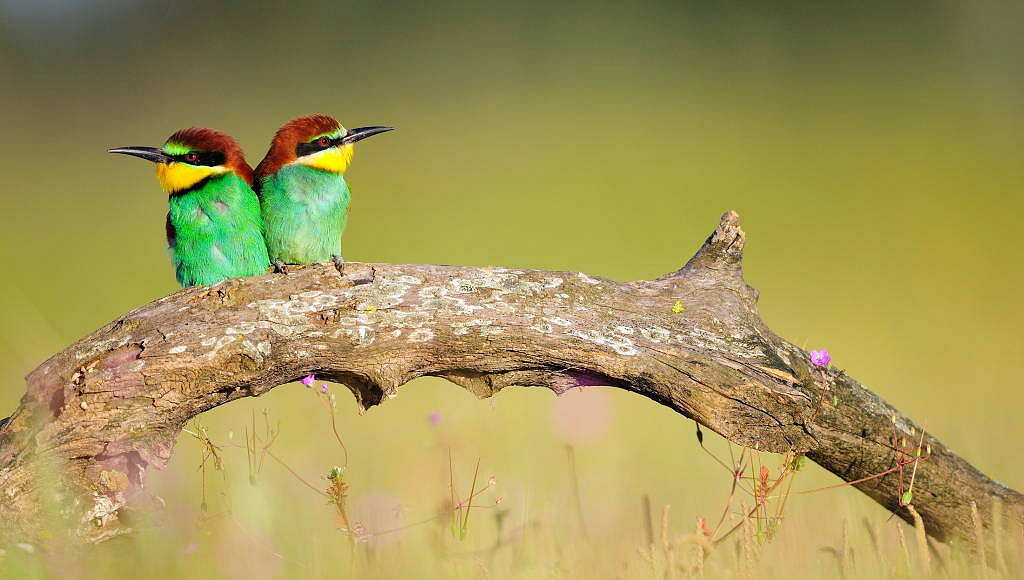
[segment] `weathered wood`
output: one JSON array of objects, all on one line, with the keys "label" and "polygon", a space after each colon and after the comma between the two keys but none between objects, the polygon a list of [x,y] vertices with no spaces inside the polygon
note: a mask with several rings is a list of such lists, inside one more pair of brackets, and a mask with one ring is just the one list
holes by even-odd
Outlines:
[{"label": "weathered wood", "polygon": [[[96,541],[131,530],[131,511],[138,508],[148,468],[165,466],[181,428],[191,417],[234,399],[257,395],[311,373],[347,385],[363,407],[380,403],[413,377],[442,376],[485,398],[508,385],[545,386],[559,393],[577,386],[608,385],[633,391],[678,411],[737,444],[774,452],[799,451],[848,482],[891,468],[895,456],[890,439],[895,427],[906,438],[921,428],[837,368],[826,371],[830,389],[824,393],[806,353],[769,331],[756,310],[757,292],[743,281],[741,262],[745,236],[731,211],[690,261],[679,270],[653,281],[619,282],[578,273],[428,265],[348,264],[340,271],[330,264],[317,264],[283,275],[268,275],[183,290],[132,311],[46,361],[27,377],[27,392],[10,422],[0,430],[0,518],[24,533],[38,532],[41,513],[50,508],[72,518],[79,539]],[[914,501],[931,534],[939,539],[972,542],[970,501],[985,506],[1002,499],[1007,517],[1020,522],[1024,497],[981,474],[930,435],[924,437],[933,454],[918,467]],[[907,520],[911,515],[898,505],[898,477],[893,474],[856,485],[860,490]]]}]

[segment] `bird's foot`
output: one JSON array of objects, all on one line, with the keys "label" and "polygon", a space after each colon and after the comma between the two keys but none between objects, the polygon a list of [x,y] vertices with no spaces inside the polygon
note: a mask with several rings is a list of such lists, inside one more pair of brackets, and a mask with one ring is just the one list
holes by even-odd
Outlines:
[{"label": "bird's foot", "polygon": [[345,265],[346,263],[344,259],[341,255],[332,255],[332,261],[335,267],[341,275],[344,275]]},{"label": "bird's foot", "polygon": [[279,259],[275,259],[273,262],[274,273],[289,274],[289,266]]}]

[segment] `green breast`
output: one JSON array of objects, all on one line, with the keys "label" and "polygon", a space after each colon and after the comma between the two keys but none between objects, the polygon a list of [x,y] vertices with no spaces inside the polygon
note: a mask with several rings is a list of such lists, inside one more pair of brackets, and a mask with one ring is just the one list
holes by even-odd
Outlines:
[{"label": "green breast", "polygon": [[228,278],[264,274],[270,263],[263,238],[258,198],[247,183],[233,172],[208,179],[201,187],[171,196],[169,203],[168,224],[168,240],[178,280],[183,286],[212,284]]},{"label": "green breast", "polygon": [[342,175],[298,165],[290,165],[262,179],[260,193],[265,237],[270,258],[289,264],[305,264],[330,260],[333,256],[342,254],[342,236],[346,226],[351,193]]}]

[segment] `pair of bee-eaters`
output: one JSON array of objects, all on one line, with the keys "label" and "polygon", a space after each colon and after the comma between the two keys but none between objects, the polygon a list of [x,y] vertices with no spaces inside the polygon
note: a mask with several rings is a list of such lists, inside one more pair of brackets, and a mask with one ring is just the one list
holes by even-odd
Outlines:
[{"label": "pair of bee-eaters", "polygon": [[167,238],[178,281],[184,286],[213,284],[227,278],[262,275],[272,264],[284,271],[287,264],[306,264],[333,259],[337,265],[342,262],[341,239],[347,223],[350,194],[344,175],[352,159],[356,142],[393,128],[376,126],[346,130],[337,120],[321,114],[294,119],[278,130],[264,159],[253,172],[237,142],[227,134],[207,128],[188,128],[172,134],[162,147],[121,147],[108,151],[143,158],[156,164],[158,181],[170,198],[166,224]]}]

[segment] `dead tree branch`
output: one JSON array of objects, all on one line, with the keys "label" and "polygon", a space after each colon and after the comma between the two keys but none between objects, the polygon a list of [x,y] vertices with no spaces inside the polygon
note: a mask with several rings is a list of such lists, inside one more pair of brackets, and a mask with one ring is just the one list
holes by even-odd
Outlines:
[{"label": "dead tree branch", "polygon": [[[0,518],[22,533],[37,533],[42,514],[56,510],[73,519],[76,536],[90,542],[130,531],[132,514],[141,507],[147,469],[166,465],[182,426],[193,416],[235,399],[257,395],[311,373],[347,385],[364,408],[394,396],[398,387],[419,376],[441,376],[485,398],[510,385],[543,386],[560,393],[577,386],[606,385],[630,390],[671,408],[737,444],[773,452],[799,451],[848,482],[890,469],[896,459],[891,434],[909,437],[921,428],[840,370],[828,369],[826,393],[805,352],[775,335],[762,321],[756,309],[757,292],[743,281],[741,261],[745,238],[736,214],[730,211],[687,265],[654,281],[619,282],[578,273],[428,265],[348,264],[343,270],[321,263],[284,275],[268,275],[183,290],[128,313],[49,359],[27,377],[27,395],[0,434]],[[983,475],[927,433],[932,456],[918,465],[913,503],[935,538],[972,543],[971,501],[983,507],[1001,499],[1008,517],[1019,527],[1024,497]],[[894,473],[855,485],[864,493],[909,521],[910,513],[899,505],[898,477]]]}]

